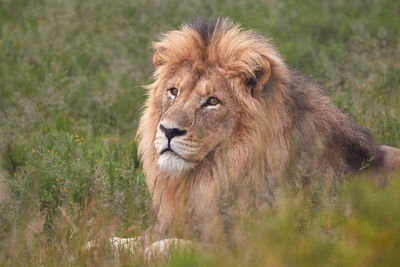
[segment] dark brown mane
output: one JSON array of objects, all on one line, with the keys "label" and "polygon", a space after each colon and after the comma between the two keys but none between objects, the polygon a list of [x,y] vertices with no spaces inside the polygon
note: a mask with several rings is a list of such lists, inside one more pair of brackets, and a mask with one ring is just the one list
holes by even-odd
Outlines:
[{"label": "dark brown mane", "polygon": [[221,18],[217,18],[212,20],[206,20],[203,18],[199,18],[185,25],[191,28],[197,32],[201,37],[206,47],[213,34],[216,29],[221,26]]},{"label": "dark brown mane", "polygon": [[[302,127],[305,119],[306,121],[311,114],[314,118],[315,131],[319,132],[319,136],[325,136],[327,146],[336,147],[351,170],[356,171],[366,167],[379,167],[383,161],[383,155],[372,136],[367,130],[356,124],[350,121],[348,117],[330,104],[322,94],[323,89],[309,78],[295,71],[291,71],[290,85],[288,91],[290,100],[291,118],[295,127],[299,130],[299,134],[305,134]],[[335,119],[328,119],[330,117]]]}]

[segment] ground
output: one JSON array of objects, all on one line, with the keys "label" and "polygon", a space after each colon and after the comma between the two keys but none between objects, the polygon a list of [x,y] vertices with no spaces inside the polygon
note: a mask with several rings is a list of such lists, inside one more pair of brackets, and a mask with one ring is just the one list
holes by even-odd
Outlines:
[{"label": "ground", "polygon": [[[151,83],[151,42],[161,32],[175,28],[184,22],[197,17],[227,16],[246,27],[270,35],[290,66],[312,77],[326,88],[326,93],[336,105],[355,121],[371,131],[378,143],[400,147],[400,26],[400,2],[395,0],[317,1],[272,0],[218,1],[136,0],[45,1],[1,0],[0,5],[0,265],[107,265],[111,262],[122,265],[142,265],[145,260],[137,253],[122,253],[119,258],[114,258],[105,243],[95,251],[87,252],[85,242],[94,238],[105,240],[114,234],[127,237],[140,235],[154,220],[137,155],[136,130],[146,92],[142,85]],[[399,262],[400,230],[400,177],[395,177],[383,188],[366,179],[354,178],[343,182],[334,190],[313,190],[281,193],[273,210],[238,220],[245,234],[246,246],[228,251],[222,243],[216,255],[200,250],[189,256],[174,256],[169,264],[173,266],[202,265],[289,266],[331,265],[364,266],[380,264],[389,266]]]}]

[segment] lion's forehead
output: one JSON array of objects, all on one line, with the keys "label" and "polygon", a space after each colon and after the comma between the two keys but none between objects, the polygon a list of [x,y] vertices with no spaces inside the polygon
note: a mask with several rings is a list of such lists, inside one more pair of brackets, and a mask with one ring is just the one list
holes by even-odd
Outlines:
[{"label": "lion's forehead", "polygon": [[187,95],[193,94],[200,97],[208,96],[214,94],[232,94],[231,86],[226,77],[225,72],[217,67],[209,67],[206,71],[202,72],[195,71],[194,69],[187,67],[183,67],[165,79],[166,87],[167,88],[177,87],[181,92]]}]

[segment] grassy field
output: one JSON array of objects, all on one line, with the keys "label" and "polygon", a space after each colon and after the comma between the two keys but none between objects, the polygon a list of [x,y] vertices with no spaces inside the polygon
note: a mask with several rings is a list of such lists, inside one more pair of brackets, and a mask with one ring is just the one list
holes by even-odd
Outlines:
[{"label": "grassy field", "polygon": [[[141,86],[151,82],[151,42],[161,32],[175,28],[184,22],[197,17],[226,16],[248,28],[256,29],[271,36],[290,66],[300,70],[322,84],[334,103],[360,124],[369,129],[380,143],[400,147],[400,0],[317,1],[273,0],[222,1],[127,0],[67,0],[0,0],[0,265],[78,265],[109,266],[113,264],[140,266],[146,263],[139,255],[124,253],[118,258],[113,257],[106,245],[89,252],[85,250],[86,241],[96,238],[105,240],[115,234],[119,236],[138,236],[154,222],[137,152],[135,134],[146,92]],[[393,266],[400,261],[400,176],[382,189],[364,179],[355,178],[344,182],[334,195],[325,192],[282,194],[272,211],[239,220],[247,242],[233,251],[221,244],[214,254],[199,250],[188,256],[173,255],[170,266],[331,266]]]}]

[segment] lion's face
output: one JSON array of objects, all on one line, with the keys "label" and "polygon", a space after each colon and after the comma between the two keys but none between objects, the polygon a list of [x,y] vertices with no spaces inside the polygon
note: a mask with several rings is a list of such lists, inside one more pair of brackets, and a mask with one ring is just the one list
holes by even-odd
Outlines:
[{"label": "lion's face", "polygon": [[194,73],[190,66],[186,66],[159,83],[157,90],[157,96],[160,104],[161,114],[154,139],[154,145],[158,154],[158,160],[157,164],[160,169],[173,176],[178,176],[195,168],[208,155],[216,150],[218,146],[225,142],[231,134],[235,125],[235,101],[229,84],[227,83],[222,70],[217,68],[210,69],[201,75]]},{"label": "lion's face", "polygon": [[[239,156],[228,153],[241,145],[245,138],[249,139],[250,132],[256,132],[259,118],[262,113],[262,91],[271,74],[271,62],[279,61],[278,53],[266,42],[262,42],[262,37],[252,32],[243,32],[236,26],[230,24],[226,21],[220,21],[215,27],[211,25],[196,29],[185,25],[180,31],[172,31],[165,35],[160,41],[153,44],[154,50],[153,61],[155,82],[148,86],[151,91],[140,125],[138,135],[141,139],[139,148],[148,176],[160,170],[170,176],[178,176],[203,170],[201,166],[209,168],[224,155],[234,161]],[[254,141],[250,139],[247,143]]]}]

